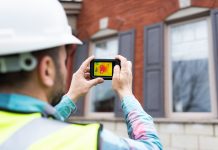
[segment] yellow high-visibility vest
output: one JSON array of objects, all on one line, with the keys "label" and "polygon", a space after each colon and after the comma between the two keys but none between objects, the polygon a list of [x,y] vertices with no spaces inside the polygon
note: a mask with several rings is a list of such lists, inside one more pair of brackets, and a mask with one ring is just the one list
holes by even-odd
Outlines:
[{"label": "yellow high-visibility vest", "polygon": [[51,119],[46,118],[42,118],[40,113],[24,114],[0,111],[0,150],[11,150],[9,149],[17,150],[22,150],[26,149],[31,150],[74,150],[97,150],[99,145],[99,133],[101,129],[101,124],[69,124]]}]

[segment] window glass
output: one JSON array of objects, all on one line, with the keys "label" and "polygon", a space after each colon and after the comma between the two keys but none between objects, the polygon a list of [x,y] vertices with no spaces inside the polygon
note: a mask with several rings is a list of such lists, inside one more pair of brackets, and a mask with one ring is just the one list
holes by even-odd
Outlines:
[{"label": "window glass", "polygon": [[193,22],[186,23],[184,24],[172,25],[170,31],[170,37],[171,41],[170,42],[172,70],[172,90],[173,108],[173,112],[211,112],[211,101],[209,81],[209,68],[208,64],[209,52],[209,44],[208,27],[208,23],[206,19],[204,20],[200,20]]},{"label": "window glass", "polygon": [[[91,100],[90,111],[93,112],[113,112],[114,110],[115,93],[112,89],[112,84],[111,80],[105,80],[103,84],[98,85],[92,88],[91,93]],[[109,39],[102,40],[100,41],[96,41],[94,44],[94,48],[93,53],[94,51],[95,58],[108,59],[114,59],[114,58],[118,53],[118,42],[117,38],[111,38]]]}]

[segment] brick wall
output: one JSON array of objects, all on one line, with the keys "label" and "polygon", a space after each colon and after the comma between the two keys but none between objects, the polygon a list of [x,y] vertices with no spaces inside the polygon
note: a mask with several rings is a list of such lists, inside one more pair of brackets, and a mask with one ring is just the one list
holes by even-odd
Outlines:
[{"label": "brick wall", "polygon": [[[179,10],[179,4],[178,0],[84,0],[82,5],[82,9],[78,19],[77,28],[78,26],[78,34],[79,38],[84,39],[88,39],[95,33],[99,30],[99,21],[101,18],[108,17],[109,19],[109,28],[118,30],[119,31],[123,31],[128,30],[133,28],[136,30],[135,51],[135,67],[134,78],[135,85],[134,89],[134,93],[141,103],[142,102],[143,96],[142,90],[143,84],[142,86],[143,80],[143,57],[144,59],[143,50],[143,32],[144,26],[152,24],[163,21],[169,16],[178,10]],[[207,7],[212,8],[218,6],[218,2],[215,0],[192,0],[192,6]]]},{"label": "brick wall", "polygon": [[196,124],[182,123],[178,124],[174,123],[169,123],[165,124],[161,123],[157,123],[156,125],[161,141],[164,145],[164,149],[171,150],[217,150],[218,144],[218,125],[216,124],[208,124],[194,123]]}]

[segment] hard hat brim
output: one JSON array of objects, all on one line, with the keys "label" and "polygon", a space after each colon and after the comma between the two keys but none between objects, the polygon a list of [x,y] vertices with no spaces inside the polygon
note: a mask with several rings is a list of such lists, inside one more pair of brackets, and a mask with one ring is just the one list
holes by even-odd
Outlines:
[{"label": "hard hat brim", "polygon": [[81,40],[80,40],[74,36],[72,36],[71,39],[72,42],[68,44],[75,44],[82,45],[83,44]]},{"label": "hard hat brim", "polygon": [[[82,43],[79,39],[72,35],[73,36],[60,36],[59,38],[55,37],[46,38],[44,37],[36,37],[22,38],[16,39],[18,38],[13,38],[9,41],[3,41],[5,40],[0,41],[0,56],[5,55],[16,54],[20,53],[31,52],[46,49],[54,47],[56,47],[71,44],[76,44],[81,45]],[[12,43],[14,44],[11,44]]]}]

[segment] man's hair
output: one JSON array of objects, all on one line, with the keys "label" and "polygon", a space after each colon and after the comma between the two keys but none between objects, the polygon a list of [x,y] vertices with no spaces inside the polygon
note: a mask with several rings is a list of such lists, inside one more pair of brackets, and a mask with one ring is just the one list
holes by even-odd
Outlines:
[{"label": "man's hair", "polygon": [[[32,75],[33,71],[18,71],[20,72],[4,73],[0,73],[0,88],[10,88],[23,86],[27,81],[29,81]],[[53,48],[37,51],[30,53],[37,59],[38,63],[39,63],[44,56],[50,56],[54,62],[56,68],[59,67],[59,61],[58,54],[59,47],[54,47],[56,48]],[[5,57],[7,57],[6,55]]]}]

